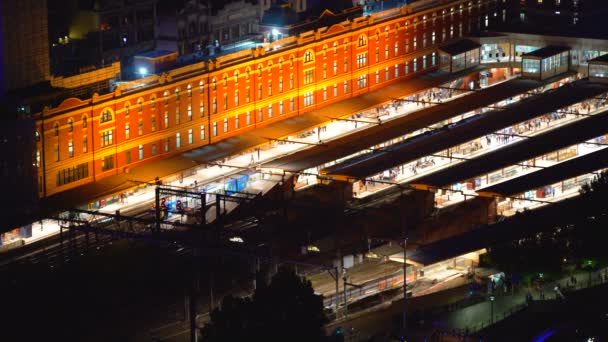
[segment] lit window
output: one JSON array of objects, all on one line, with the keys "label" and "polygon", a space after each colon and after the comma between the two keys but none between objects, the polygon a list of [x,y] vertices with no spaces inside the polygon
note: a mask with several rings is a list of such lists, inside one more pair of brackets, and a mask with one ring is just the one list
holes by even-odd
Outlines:
[{"label": "lit window", "polygon": [[68,153],[69,157],[73,157],[74,155],[74,148],[72,140],[69,140],[68,145]]},{"label": "lit window", "polygon": [[228,131],[228,120],[226,117],[223,121],[223,129],[224,133],[227,133]]},{"label": "lit window", "polygon": [[189,129],[188,132],[188,142],[189,144],[193,144],[193,129]]},{"label": "lit window", "polygon": [[314,93],[312,92],[308,92],[304,94],[304,105],[305,107],[310,106],[314,104]]},{"label": "lit window", "polygon": [[68,119],[68,131],[71,132],[73,131],[73,121],[70,117],[70,119]]},{"label": "lit window", "polygon": [[176,133],[176,148],[181,148],[181,133]]},{"label": "lit window", "polygon": [[138,148],[138,150],[139,160],[143,160],[144,158],[144,149],[143,145],[139,145]]}]

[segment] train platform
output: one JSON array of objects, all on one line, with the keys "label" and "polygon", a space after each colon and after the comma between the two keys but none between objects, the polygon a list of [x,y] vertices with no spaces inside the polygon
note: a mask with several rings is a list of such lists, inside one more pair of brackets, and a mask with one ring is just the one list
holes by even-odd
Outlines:
[{"label": "train platform", "polygon": [[463,120],[442,129],[434,130],[393,145],[388,148],[361,155],[350,159],[322,171],[322,173],[329,176],[356,179],[363,179],[380,173],[384,171],[473,140],[542,115],[553,112],[599,95],[608,91],[608,87],[596,84],[584,80],[580,80],[554,90],[522,100],[512,105],[490,112]]},{"label": "train platform", "polygon": [[279,169],[291,172],[297,172],[321,165],[358,152],[388,141],[430,126],[437,123],[459,116],[464,113],[493,104],[539,87],[544,84],[537,81],[518,79],[509,80],[439,104],[421,108],[407,115],[328,142],[318,146],[314,146],[275,160],[263,164],[261,167]]}]

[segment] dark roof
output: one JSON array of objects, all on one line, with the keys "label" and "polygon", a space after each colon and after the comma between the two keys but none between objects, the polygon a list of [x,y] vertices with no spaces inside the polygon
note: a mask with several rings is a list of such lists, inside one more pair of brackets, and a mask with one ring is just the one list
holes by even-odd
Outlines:
[{"label": "dark roof", "polygon": [[544,169],[534,172],[478,190],[481,192],[487,192],[499,194],[505,196],[509,196],[522,193],[526,191],[535,189],[599,170],[608,167],[608,149],[605,148],[576,158],[571,159]]},{"label": "dark roof", "polygon": [[605,54],[588,61],[588,63],[592,64],[593,63],[608,63],[608,54]]},{"label": "dark roof", "polygon": [[137,54],[135,57],[140,57],[155,58],[172,54],[176,54],[178,52],[175,52],[167,50],[152,50],[150,51],[149,51]]},{"label": "dark roof", "polygon": [[[590,117],[568,124],[501,148],[478,157],[412,180],[411,183],[427,184],[441,187],[449,185],[497,170],[507,166],[575,144],[597,137],[608,132],[608,110]],[[559,101],[560,96],[550,97],[555,101]],[[592,98],[595,94],[587,96]]]},{"label": "dark roof", "polygon": [[445,45],[440,47],[440,50],[445,52],[451,55],[457,55],[480,47],[481,45],[478,43],[468,39],[464,39],[459,41]]},{"label": "dark roof", "polygon": [[556,55],[566,51],[570,51],[570,47],[560,46],[549,45],[549,46],[544,47],[528,53],[522,55],[523,58],[537,58],[542,59]]}]

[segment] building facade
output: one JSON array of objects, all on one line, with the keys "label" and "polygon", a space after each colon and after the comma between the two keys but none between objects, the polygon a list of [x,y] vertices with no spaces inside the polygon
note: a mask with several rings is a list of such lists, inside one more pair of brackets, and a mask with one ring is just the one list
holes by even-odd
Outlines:
[{"label": "building facade", "polygon": [[437,49],[440,44],[456,39],[484,26],[483,18],[496,11],[498,0],[454,0],[413,12],[410,7],[402,7],[283,39],[263,47],[243,51],[183,67],[158,76],[152,76],[121,85],[114,92],[85,99],[69,98],[53,109],[45,108],[36,118],[38,180],[41,198],[112,175],[125,172],[132,167],[175,155],[202,146],[215,143],[236,135],[355,96],[437,69],[438,63]]}]

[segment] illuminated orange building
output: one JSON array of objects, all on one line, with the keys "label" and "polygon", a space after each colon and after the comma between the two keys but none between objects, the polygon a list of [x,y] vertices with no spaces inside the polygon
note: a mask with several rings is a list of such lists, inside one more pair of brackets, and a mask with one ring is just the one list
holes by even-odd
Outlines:
[{"label": "illuminated orange building", "polygon": [[36,125],[39,196],[43,197],[115,174],[126,172],[128,168],[167,157],[297,115],[410,78],[415,75],[437,69],[438,61],[437,49],[440,44],[463,36],[487,24],[487,16],[494,16],[499,0],[473,0],[435,1],[429,0],[426,9],[415,10],[409,6],[386,11],[281,40],[265,46],[239,52],[179,68],[158,76],[152,76],[120,85],[114,92],[82,100],[70,98],[51,110],[47,108],[37,115]]}]

